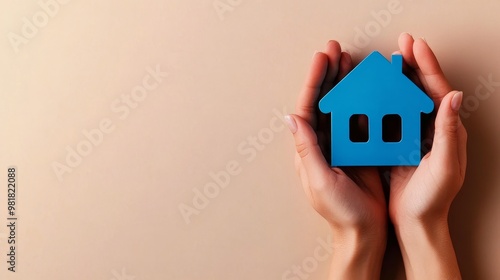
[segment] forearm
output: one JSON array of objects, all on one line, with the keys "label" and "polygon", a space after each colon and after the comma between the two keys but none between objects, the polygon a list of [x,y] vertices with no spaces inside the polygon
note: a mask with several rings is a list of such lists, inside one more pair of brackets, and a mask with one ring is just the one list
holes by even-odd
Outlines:
[{"label": "forearm", "polygon": [[345,234],[333,234],[333,242],[334,246],[330,271],[329,280],[350,279],[354,280],[361,279],[379,279],[380,273],[386,242],[386,234],[385,229],[381,232],[376,234],[368,234],[361,232],[352,232]]},{"label": "forearm", "polygon": [[396,226],[396,231],[402,254],[406,272],[407,279],[461,279],[461,277],[452,242],[449,232],[449,228],[446,219],[442,219],[441,221],[431,224],[416,223],[408,225],[400,225]]}]

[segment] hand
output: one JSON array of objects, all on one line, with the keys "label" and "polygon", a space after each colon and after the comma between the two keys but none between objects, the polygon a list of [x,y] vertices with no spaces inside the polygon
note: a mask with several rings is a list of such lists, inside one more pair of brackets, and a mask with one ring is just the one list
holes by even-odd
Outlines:
[{"label": "hand", "polygon": [[411,35],[404,33],[399,37],[399,47],[407,67],[407,75],[423,88],[434,101],[437,112],[434,128],[427,137],[433,139],[432,150],[425,155],[418,167],[393,167],[391,173],[389,208],[389,215],[394,224],[404,259],[408,279],[457,279],[460,275],[449,233],[447,219],[450,206],[461,187],[464,181],[466,166],[466,150],[467,134],[458,114],[463,94],[453,90],[445,77],[434,54],[424,39],[414,40]]},{"label": "hand", "polygon": [[318,112],[317,107],[318,100],[323,96],[352,69],[352,61],[349,54],[341,51],[339,43],[335,41],[329,41],[326,53],[319,52],[314,55],[311,69],[302,92],[299,96],[296,108],[296,115],[290,115],[285,118],[294,137],[296,146],[296,167],[306,194],[315,210],[327,220],[332,229],[335,249],[333,254],[331,275],[332,279],[373,279],[373,275],[379,275],[383,255],[385,250],[386,238],[387,208],[379,174],[377,168],[362,167],[349,169],[331,168],[322,152],[330,145],[327,135],[330,130],[329,117]]}]

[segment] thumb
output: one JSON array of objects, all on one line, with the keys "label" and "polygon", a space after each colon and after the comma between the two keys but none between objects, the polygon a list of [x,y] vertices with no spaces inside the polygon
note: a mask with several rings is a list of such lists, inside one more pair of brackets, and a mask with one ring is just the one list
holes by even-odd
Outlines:
[{"label": "thumb", "polygon": [[326,178],[332,174],[331,170],[322,153],[318,143],[316,134],[310,125],[302,118],[296,115],[287,115],[285,118],[286,123],[294,137],[296,149],[305,170],[310,183],[315,182],[322,182]]},{"label": "thumb", "polygon": [[449,160],[458,161],[459,145],[459,137],[458,132],[460,124],[459,110],[463,99],[463,92],[459,91],[451,91],[444,97],[438,110],[435,122],[435,132],[433,146],[432,156],[439,160]]}]

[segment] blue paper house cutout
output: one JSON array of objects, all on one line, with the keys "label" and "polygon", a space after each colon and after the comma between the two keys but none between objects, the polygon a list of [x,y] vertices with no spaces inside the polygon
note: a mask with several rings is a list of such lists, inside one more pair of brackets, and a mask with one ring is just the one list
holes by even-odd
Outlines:
[{"label": "blue paper house cutout", "polygon": [[[419,165],[421,158],[420,150],[421,140],[421,113],[431,113],[434,107],[433,101],[417,86],[402,73],[403,59],[401,55],[392,55],[392,64],[380,53],[375,51],[368,56],[320,100],[319,105],[320,111],[326,114],[331,113],[331,166],[386,166]],[[366,115],[368,122],[368,138],[360,142],[354,142],[350,135],[350,122],[353,116]],[[400,121],[401,127],[401,137],[399,141],[390,142],[384,141],[382,133],[383,127],[383,118],[392,118]]]}]

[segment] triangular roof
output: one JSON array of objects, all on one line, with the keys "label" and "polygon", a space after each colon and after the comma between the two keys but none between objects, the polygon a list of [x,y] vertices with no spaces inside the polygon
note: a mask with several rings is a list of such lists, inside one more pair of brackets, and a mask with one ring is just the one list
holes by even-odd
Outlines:
[{"label": "triangular roof", "polygon": [[392,63],[387,60],[381,53],[374,51],[360,63],[343,79],[320,100],[319,105],[319,109],[324,113],[329,113],[335,110],[347,110],[351,109],[363,113],[369,113],[374,110],[392,112],[405,112],[409,110],[430,113],[434,107],[433,101],[418,87],[402,73],[402,55],[393,55]]}]

